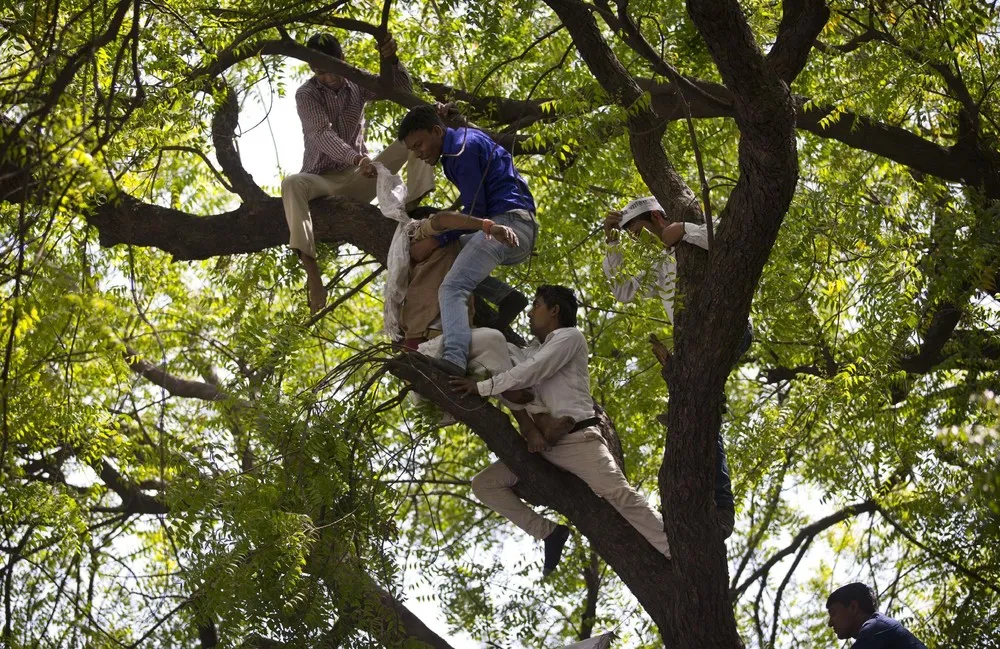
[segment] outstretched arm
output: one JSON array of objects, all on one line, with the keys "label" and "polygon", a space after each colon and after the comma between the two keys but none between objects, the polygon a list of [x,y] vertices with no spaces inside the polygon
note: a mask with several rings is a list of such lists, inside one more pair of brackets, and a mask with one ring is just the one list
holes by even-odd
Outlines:
[{"label": "outstretched arm", "polygon": [[480,396],[492,396],[514,389],[531,387],[552,376],[579,354],[586,354],[585,341],[581,332],[574,328],[562,328],[550,334],[553,338],[541,347],[535,355],[510,370],[479,382],[476,387]]},{"label": "outstretched arm", "polygon": [[451,230],[482,230],[502,243],[511,247],[517,247],[518,239],[513,230],[505,226],[496,224],[488,219],[482,219],[457,212],[449,211],[442,211],[434,214],[429,220],[435,232],[439,233]]}]

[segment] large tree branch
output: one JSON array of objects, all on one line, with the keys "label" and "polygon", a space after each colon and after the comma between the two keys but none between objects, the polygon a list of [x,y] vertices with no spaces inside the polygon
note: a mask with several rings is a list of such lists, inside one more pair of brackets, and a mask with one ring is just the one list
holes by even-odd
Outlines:
[{"label": "large tree branch", "polygon": [[212,138],[217,160],[235,192],[248,204],[268,199],[269,195],[260,188],[243,166],[240,155],[235,145],[236,137],[235,131],[239,121],[239,106],[236,94],[227,84],[222,83],[221,91],[222,95],[212,121]]},{"label": "large tree branch", "polygon": [[[273,197],[251,204],[243,204],[231,211],[209,216],[200,216],[143,202],[123,193],[116,199],[97,208],[86,220],[98,230],[101,246],[108,247],[123,243],[133,245],[155,247],[171,254],[177,260],[205,259],[216,256],[257,252],[287,244],[288,232],[280,199]],[[349,242],[384,262],[396,223],[386,218],[373,206],[346,197],[328,197],[313,201],[310,206],[316,239],[328,243]]]},{"label": "large tree branch", "polygon": [[784,0],[782,4],[783,12],[775,43],[767,55],[767,59],[782,80],[790,85],[805,66],[816,38],[828,20],[830,11],[823,0]]},{"label": "large tree branch", "polygon": [[651,107],[643,104],[643,91],[621,63],[604,39],[592,14],[581,9],[580,3],[570,0],[547,0],[547,4],[556,12],[569,31],[580,54],[595,77],[614,102],[626,109],[630,145],[637,169],[648,187],[672,219],[694,222],[704,221],[694,193],[675,170],[661,144],[666,123]]},{"label": "large tree branch", "polygon": [[670,563],[656,550],[609,504],[598,496],[580,479],[555,467],[536,454],[529,453],[523,440],[513,428],[507,415],[477,398],[460,398],[442,386],[447,385],[444,375],[411,354],[388,362],[393,374],[411,383],[416,391],[452,414],[481,438],[496,456],[518,475],[518,491],[530,502],[546,504],[566,516],[621,578],[654,619],[661,619],[662,610],[675,595],[669,585]]}]

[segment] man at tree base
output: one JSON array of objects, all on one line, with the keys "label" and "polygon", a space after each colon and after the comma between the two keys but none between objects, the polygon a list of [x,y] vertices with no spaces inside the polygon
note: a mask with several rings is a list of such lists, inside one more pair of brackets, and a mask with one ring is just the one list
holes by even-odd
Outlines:
[{"label": "man at tree base", "polygon": [[[606,500],[661,553],[670,559],[670,551],[661,516],[629,485],[597,427],[597,419],[590,391],[587,344],[583,334],[576,326],[577,300],[571,288],[545,285],[538,288],[529,316],[532,334],[538,339],[526,350],[525,361],[508,371],[479,382],[465,378],[452,378],[451,383],[457,391],[484,396],[491,396],[522,388],[531,388],[538,399],[549,408],[553,417],[572,417],[577,423],[551,447],[542,439],[528,437],[529,450],[538,450],[546,460],[582,479],[599,496]],[[495,462],[473,478],[471,487],[479,500],[514,523],[530,535],[545,542],[545,562],[543,574],[549,574],[558,563],[570,530],[537,514],[516,495],[512,488],[518,480],[514,473],[501,462]]]},{"label": "man at tree base", "polygon": [[[310,308],[315,313],[325,305],[326,291],[316,259],[316,247],[308,204],[310,200],[329,195],[347,196],[366,203],[371,202],[376,193],[376,172],[364,142],[365,129],[364,106],[376,95],[331,71],[313,66],[314,77],[300,86],[295,95],[297,111],[302,125],[304,142],[303,166],[301,172],[287,176],[282,180],[281,191],[284,210],[290,233],[289,246],[297,252],[306,272]],[[410,154],[402,144],[395,142],[374,158],[395,174],[407,162],[407,202],[414,202],[434,188],[434,170]],[[392,65],[394,86],[412,90],[410,78],[396,56],[397,44],[388,32],[379,44],[380,58]],[[309,38],[307,46],[339,60],[344,59],[340,42],[331,34],[320,33]]]},{"label": "man at tree base", "polygon": [[[434,364],[452,376],[465,375],[469,351],[471,331],[464,309],[469,294],[499,265],[515,265],[527,260],[533,247],[538,228],[534,217],[535,204],[527,185],[514,166],[511,155],[482,131],[468,127],[454,129],[445,127],[434,106],[418,106],[408,112],[399,125],[397,137],[422,160],[432,166],[440,162],[447,178],[459,188],[463,214],[481,219],[483,230],[463,241],[463,248],[441,285],[439,295],[444,344],[441,358],[431,359]],[[516,245],[509,247],[494,239],[492,230],[496,224],[504,226],[516,234]]]},{"label": "man at tree base", "polygon": [[839,639],[856,638],[850,649],[926,649],[925,645],[915,637],[898,621],[877,612],[877,600],[872,589],[863,583],[855,582],[835,590],[828,598],[826,605],[829,617],[828,625],[833,629]]},{"label": "man at tree base", "polygon": [[[672,324],[674,317],[674,295],[676,284],[676,264],[672,248],[682,241],[708,249],[707,229],[705,225],[682,222],[668,223],[662,208],[653,196],[633,200],[621,211],[610,212],[605,219],[604,226],[608,248],[602,267],[612,286],[612,292],[618,301],[627,303],[634,299],[642,285],[644,277],[625,277],[620,273],[624,258],[617,248],[617,232],[621,228],[637,239],[644,229],[657,238],[665,247],[665,252],[649,270],[655,274],[647,295],[660,297],[667,318]],[[717,441],[715,487],[714,498],[717,509],[717,523],[725,539],[732,535],[735,522],[735,505],[723,437],[720,430]],[[738,357],[746,352],[752,341],[752,328],[748,321]]]}]

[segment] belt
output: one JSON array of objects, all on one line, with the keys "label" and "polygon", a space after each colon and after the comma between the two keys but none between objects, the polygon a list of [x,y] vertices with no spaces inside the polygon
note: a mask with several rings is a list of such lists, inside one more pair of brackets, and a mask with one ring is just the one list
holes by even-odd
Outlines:
[{"label": "belt", "polygon": [[588,418],[579,421],[575,423],[573,427],[569,430],[567,434],[577,432],[586,428],[593,426],[597,426],[600,422],[599,417],[596,416]]}]

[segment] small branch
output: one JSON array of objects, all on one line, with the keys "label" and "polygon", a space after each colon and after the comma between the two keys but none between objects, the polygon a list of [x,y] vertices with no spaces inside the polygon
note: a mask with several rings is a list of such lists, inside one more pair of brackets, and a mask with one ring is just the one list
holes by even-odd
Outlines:
[{"label": "small branch", "polygon": [[191,153],[201,158],[209,169],[220,183],[228,192],[234,192],[233,188],[219,170],[217,170],[207,156],[200,150],[194,147],[179,145],[170,145],[161,147],[160,148],[161,151],[174,151]]},{"label": "small branch", "polygon": [[162,367],[140,359],[138,353],[127,346],[124,356],[131,369],[151,382],[167,390],[172,396],[190,398],[195,398],[207,401],[219,401],[224,399],[228,396],[216,386],[198,381],[182,379],[169,373]]},{"label": "small branch", "polygon": [[515,61],[522,60],[538,45],[564,28],[564,26],[561,22],[559,25],[543,34],[537,38],[531,43],[519,54],[499,62],[489,69],[480,80],[470,94],[473,97],[477,96],[479,91],[489,78],[498,70],[505,65]]},{"label": "small branch", "polygon": [[734,599],[739,598],[753,582],[767,576],[772,568],[783,559],[794,552],[804,543],[810,543],[815,536],[839,523],[862,514],[875,512],[878,508],[874,500],[867,500],[844,508],[801,529],[790,544],[778,552],[753,573],[739,586],[733,592]]},{"label": "small branch", "polygon": [[930,548],[919,540],[891,516],[888,511],[881,507],[876,507],[877,511],[882,517],[885,520],[905,538],[912,543],[929,554],[939,559],[967,577],[986,587],[996,593],[1000,594],[1000,585],[994,583],[943,553]]}]

